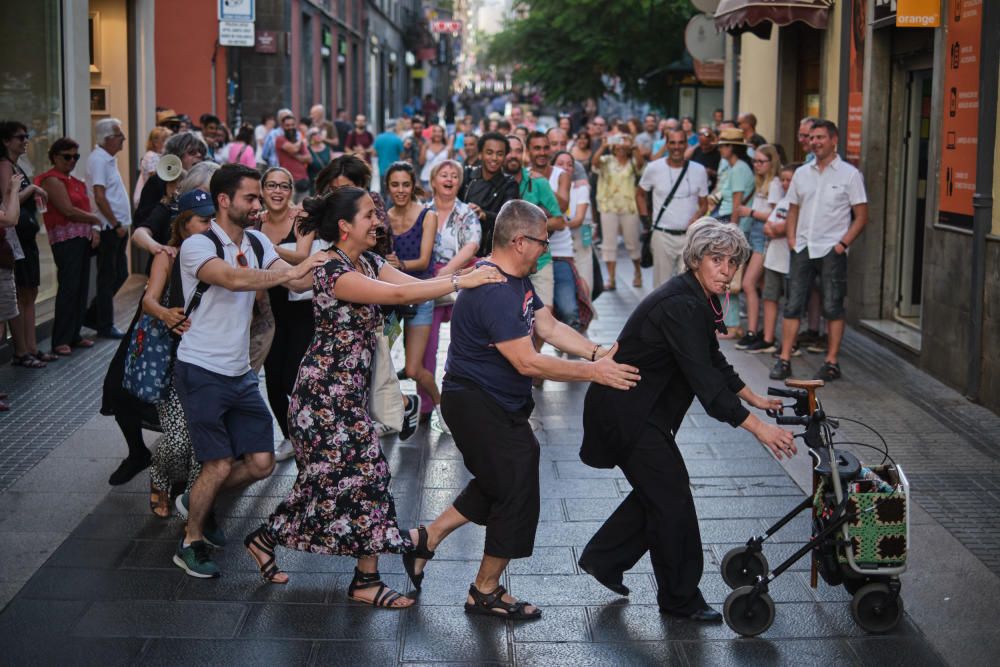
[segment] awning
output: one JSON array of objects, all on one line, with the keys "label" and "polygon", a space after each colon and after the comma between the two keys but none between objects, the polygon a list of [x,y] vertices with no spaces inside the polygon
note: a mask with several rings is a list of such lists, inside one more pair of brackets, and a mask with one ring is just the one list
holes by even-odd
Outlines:
[{"label": "awning", "polygon": [[827,29],[829,11],[834,0],[721,0],[714,16],[716,27],[733,35],[750,32],[766,40],[770,35],[771,25],[785,26],[795,22],[803,22],[816,29]]}]

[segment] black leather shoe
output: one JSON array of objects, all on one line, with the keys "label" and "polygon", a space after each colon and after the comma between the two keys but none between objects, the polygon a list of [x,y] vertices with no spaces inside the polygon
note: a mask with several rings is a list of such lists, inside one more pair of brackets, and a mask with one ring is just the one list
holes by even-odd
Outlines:
[{"label": "black leather shoe", "polygon": [[112,327],[106,329],[102,329],[98,331],[97,336],[103,338],[118,340],[124,338],[125,334],[120,330],[116,327],[112,326]]},{"label": "black leather shoe", "polygon": [[596,572],[594,568],[588,565],[581,559],[578,564],[582,570],[591,576],[605,587],[619,595],[627,597],[630,593],[630,589],[623,584],[619,575],[617,582],[610,579],[611,578],[599,576]]},{"label": "black leather shoe", "polygon": [[710,607],[706,607],[692,613],[687,613],[683,612],[679,613],[666,610],[660,610],[662,614],[697,622],[712,623],[717,623],[723,620],[722,614]]},{"label": "black leather shoe", "polygon": [[144,470],[150,465],[151,455],[148,454],[144,456],[130,456],[124,459],[117,469],[112,473],[109,479],[109,484],[115,486],[126,484],[138,474]]}]

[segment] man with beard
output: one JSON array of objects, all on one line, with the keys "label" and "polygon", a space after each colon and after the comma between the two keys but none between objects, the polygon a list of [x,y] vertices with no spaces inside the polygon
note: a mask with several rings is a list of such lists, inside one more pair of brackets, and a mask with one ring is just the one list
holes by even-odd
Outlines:
[{"label": "man with beard", "polygon": [[506,137],[496,132],[487,132],[479,138],[477,144],[479,159],[479,167],[466,167],[461,188],[457,198],[468,204],[479,218],[482,231],[482,239],[477,254],[482,257],[488,255],[492,248],[493,229],[498,212],[505,203],[518,197],[518,182],[510,175],[503,173],[504,161],[508,154],[510,146]]},{"label": "man with beard", "polygon": [[328,260],[326,252],[318,252],[294,267],[280,259],[266,235],[250,229],[261,209],[260,173],[240,164],[226,164],[212,176],[210,188],[217,215],[208,232],[189,237],[181,247],[179,258],[182,289],[190,326],[181,339],[174,368],[174,383],[185,413],[195,455],[203,467],[189,494],[177,497],[177,508],[189,521],[172,561],[190,575],[201,579],[220,576],[209,546],[224,547],[226,537],[216,523],[211,509],[219,490],[239,487],[267,477],[274,468],[272,417],[260,393],[258,379],[249,364],[250,322],[256,291],[282,284],[297,292],[312,288],[312,269]]},{"label": "man with beard", "polygon": [[[558,201],[546,177],[534,175],[523,164],[525,147],[520,138],[515,135],[507,135],[510,148],[503,168],[518,184],[520,198],[540,207],[547,216],[547,230],[550,232],[565,228],[565,219]],[[554,294],[554,283],[552,257],[547,244],[545,249],[538,259],[535,272],[532,276],[532,282],[536,293],[544,304],[552,304]]]}]

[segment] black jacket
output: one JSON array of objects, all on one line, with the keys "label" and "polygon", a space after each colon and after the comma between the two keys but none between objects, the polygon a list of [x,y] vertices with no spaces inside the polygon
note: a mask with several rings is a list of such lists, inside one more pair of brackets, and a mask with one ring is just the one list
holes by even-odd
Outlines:
[{"label": "black jacket", "polygon": [[620,348],[614,360],[638,367],[642,379],[633,389],[624,391],[593,383],[586,394],[584,414],[584,439],[580,454],[582,462],[593,467],[610,468],[626,460],[633,444],[646,424],[652,422],[675,434],[695,395],[708,414],[735,427],[742,423],[749,414],[737,394],[745,385],[721,352],[718,344],[713,306],[721,312],[718,300],[713,296],[711,305],[695,276],[687,272],[673,278],[647,296],[630,316],[619,337]]},{"label": "black jacket", "polygon": [[458,194],[458,199],[466,203],[472,203],[478,205],[485,213],[485,219],[481,221],[482,237],[477,256],[483,257],[491,253],[492,246],[493,231],[497,214],[502,206],[508,201],[519,198],[519,185],[512,177],[501,171],[488,181],[482,178],[482,167],[466,168],[463,180],[463,184]]}]

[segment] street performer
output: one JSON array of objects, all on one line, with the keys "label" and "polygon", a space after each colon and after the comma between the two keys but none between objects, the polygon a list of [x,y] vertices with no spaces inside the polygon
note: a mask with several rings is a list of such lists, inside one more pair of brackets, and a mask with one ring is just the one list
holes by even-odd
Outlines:
[{"label": "street performer", "polygon": [[[532,377],[563,381],[590,381],[612,387],[621,394],[640,381],[635,367],[615,363],[616,344],[607,349],[592,342],[568,326],[557,321],[539,299],[528,276],[547,247],[547,214],[532,204],[518,199],[504,205],[496,219],[492,255],[480,263],[494,266],[506,276],[507,283],[461,291],[453,310],[450,343],[442,394],[442,411],[466,466],[474,478],[444,512],[428,526],[419,526],[416,549],[404,556],[404,565],[415,587],[420,588],[424,566],[444,537],[469,521],[486,526],[485,547],[481,565],[465,604],[465,612],[519,620],[538,618],[542,611],[528,602],[515,600],[500,584],[500,578],[511,559],[531,556],[540,509],[539,480],[539,446],[528,420],[533,408]],[[537,353],[532,341],[533,332],[558,349],[583,360],[573,361]]]},{"label": "street performer", "polygon": [[674,438],[686,413],[696,395],[708,414],[718,420],[747,429],[778,458],[796,453],[791,433],[762,421],[748,411],[741,401],[760,409],[780,409],[780,401],[759,396],[747,387],[721,353],[715,332],[725,331],[723,307],[718,300],[749,253],[748,244],[738,227],[703,218],[692,226],[683,256],[688,271],[675,277],[649,294],[629,317],[619,337],[620,358],[639,368],[643,380],[628,394],[614,387],[592,384],[584,401],[584,438],[580,458],[589,466],[600,468],[620,467],[633,490],[587,544],[580,558],[579,566],[612,591],[628,596],[622,574],[633,567],[648,549],[658,588],[658,604],[662,613],[704,622],[719,622],[722,616],[707,604],[698,588],[703,568],[702,544],[688,474]]}]

